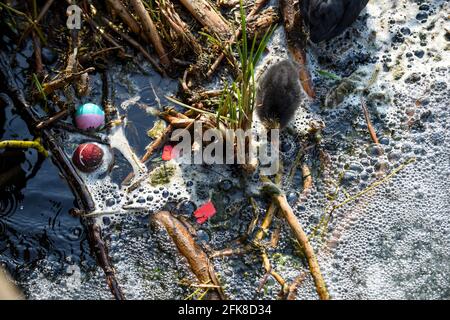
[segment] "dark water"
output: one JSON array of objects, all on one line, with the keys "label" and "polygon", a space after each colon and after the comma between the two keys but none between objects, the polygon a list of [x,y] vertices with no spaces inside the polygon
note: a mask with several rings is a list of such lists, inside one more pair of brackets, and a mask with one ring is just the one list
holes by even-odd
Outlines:
[{"label": "dark water", "polygon": [[[58,282],[58,275],[67,274],[67,266],[81,266],[86,272],[99,270],[94,259],[91,255],[85,228],[80,219],[69,214],[69,210],[76,206],[74,197],[67,183],[51,160],[40,155],[33,149],[0,149],[0,263],[13,277],[29,297],[30,283],[38,268],[51,282]],[[177,81],[162,79],[145,64],[139,67],[120,64],[110,68],[111,72],[109,76],[114,102],[119,108],[121,114],[127,117],[126,135],[135,151],[140,156],[145,152],[145,148],[151,140],[145,133],[153,124],[155,118],[134,104],[126,109],[119,107],[122,102],[133,96],[140,95],[139,102],[152,107],[159,107],[155,101],[155,94],[164,102],[164,95],[177,90]],[[33,140],[34,138],[23,119],[15,111],[6,95],[0,101],[0,140]],[[14,69],[19,81],[26,83],[29,62],[32,57],[29,42],[21,53],[17,53]],[[91,91],[88,97],[74,101],[78,104],[90,101],[101,104],[101,82],[99,74],[93,74],[90,79]],[[116,161],[119,165],[127,162],[119,157]],[[124,167],[124,173],[129,172],[130,168]],[[99,283],[106,288],[106,283]]]},{"label": "dark water", "polygon": [[[64,259],[68,256],[76,257],[79,261],[90,259],[89,249],[84,228],[79,219],[69,215],[68,210],[74,206],[74,198],[67,184],[49,158],[43,158],[34,150],[0,150],[0,176],[2,180],[0,199],[0,261],[16,278],[20,278],[22,268],[32,268],[37,261],[43,259]],[[26,124],[10,105],[4,105],[1,112],[1,140],[18,139],[32,141],[33,137],[28,130]],[[11,174],[10,180],[5,178]]]}]

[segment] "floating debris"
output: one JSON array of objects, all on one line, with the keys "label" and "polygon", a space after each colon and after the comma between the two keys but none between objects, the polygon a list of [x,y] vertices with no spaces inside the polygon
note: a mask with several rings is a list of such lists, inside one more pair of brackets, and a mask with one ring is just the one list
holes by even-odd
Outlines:
[{"label": "floating debris", "polygon": [[163,147],[162,160],[167,161],[172,160],[174,158],[173,149],[174,149],[173,146],[170,145],[166,145]]},{"label": "floating debris", "polygon": [[163,134],[166,127],[166,125],[165,121],[161,120],[156,120],[153,126],[150,130],[147,131],[147,135],[151,138],[153,139],[157,139],[161,137]]},{"label": "floating debris", "polygon": [[91,172],[96,170],[102,165],[104,153],[102,149],[97,145],[93,143],[85,143],[78,146],[73,155],[72,160],[75,165],[80,171],[85,172]]},{"label": "floating debris", "polygon": [[202,224],[206,222],[209,218],[213,217],[216,213],[216,209],[213,204],[212,201],[208,201],[208,202],[199,207],[194,213],[194,215],[197,219],[197,223]]},{"label": "floating debris", "polygon": [[101,107],[95,104],[91,103],[87,103],[80,106],[76,109],[75,118],[75,122],[77,127],[82,130],[97,129],[105,125],[105,114]]}]

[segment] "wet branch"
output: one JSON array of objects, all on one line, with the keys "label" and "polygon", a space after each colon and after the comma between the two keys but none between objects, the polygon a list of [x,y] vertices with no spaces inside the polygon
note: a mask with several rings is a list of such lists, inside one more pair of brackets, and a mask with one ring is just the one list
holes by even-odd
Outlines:
[{"label": "wet branch", "polygon": [[139,17],[141,21],[142,25],[143,31],[153,45],[157,53],[162,64],[166,68],[168,68],[170,64],[170,60],[164,47],[155,25],[141,0],[132,0],[130,1],[136,13]]},{"label": "wet branch", "polygon": [[217,35],[221,38],[225,39],[232,33],[227,21],[223,17],[213,6],[208,0],[179,0],[183,5],[203,26],[209,29],[209,31]]},{"label": "wet branch", "polygon": [[200,284],[210,284],[215,285],[207,293],[206,298],[212,300],[223,299],[225,298],[212,266],[207,255],[194,240],[184,224],[166,211],[162,211],[152,216],[152,221],[163,226],[175,244],[180,253],[185,257],[194,274],[200,282]]},{"label": "wet branch", "polygon": [[320,299],[325,300],[331,299],[330,297],[317,260],[316,256],[307,236],[289,204],[288,203],[286,197],[279,188],[272,184],[265,184],[264,190],[271,195],[272,199],[278,206],[282,215],[289,225],[295,237],[304,251],[309,267],[310,271],[315,283],[316,289]]}]

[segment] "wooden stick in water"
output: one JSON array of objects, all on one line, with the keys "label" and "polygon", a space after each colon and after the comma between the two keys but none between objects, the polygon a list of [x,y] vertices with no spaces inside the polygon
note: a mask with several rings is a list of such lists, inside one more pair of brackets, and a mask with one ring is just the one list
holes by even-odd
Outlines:
[{"label": "wooden stick in water", "polygon": [[202,284],[211,284],[215,287],[208,291],[207,298],[212,300],[225,299],[220,284],[215,275],[214,271],[207,255],[195,241],[187,229],[186,226],[177,219],[170,213],[166,211],[162,211],[157,213],[152,217],[152,221],[164,227],[169,235],[172,239],[180,253],[185,257],[192,271],[200,282]]},{"label": "wooden stick in water", "polygon": [[68,74],[61,77],[52,81],[45,83],[42,85],[44,93],[48,95],[54,91],[63,87],[71,81],[77,77],[78,77],[86,73],[94,72],[96,68],[92,67],[90,67],[86,69],[79,72],[73,73]]},{"label": "wooden stick in water", "polygon": [[287,222],[293,232],[295,237],[304,251],[309,267],[312,276],[320,299],[329,301],[330,297],[317,260],[316,256],[307,236],[288,202],[284,193],[275,185],[271,183],[267,183],[263,188],[263,191],[270,195],[272,199],[279,208],[281,214]]},{"label": "wooden stick in water", "polygon": [[285,219],[287,221],[297,240],[303,249],[309,266],[310,271],[315,283],[316,289],[320,299],[325,300],[329,300],[330,298],[327,288],[322,275],[320,269],[318,262],[313,249],[309,241],[307,236],[289,204],[284,194],[278,194],[273,197],[280,209],[280,211]]},{"label": "wooden stick in water", "polygon": [[153,45],[157,53],[162,64],[165,68],[169,67],[170,63],[169,58],[163,45],[155,25],[152,20],[149,14],[141,0],[131,0],[130,2],[133,6],[136,13],[139,17],[141,21],[144,32]]}]

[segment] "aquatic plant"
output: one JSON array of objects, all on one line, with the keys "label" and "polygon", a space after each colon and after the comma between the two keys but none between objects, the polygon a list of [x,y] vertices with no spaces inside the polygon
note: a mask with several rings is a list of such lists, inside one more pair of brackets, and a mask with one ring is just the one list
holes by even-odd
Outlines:
[{"label": "aquatic plant", "polygon": [[230,84],[225,85],[219,104],[217,111],[217,122],[221,116],[234,121],[229,121],[225,120],[226,125],[230,128],[235,129],[241,129],[246,130],[250,128],[252,123],[252,117],[256,102],[256,85],[254,71],[257,63],[261,57],[275,28],[270,28],[264,35],[257,46],[257,37],[253,38],[251,45],[249,45],[246,28],[247,26],[246,13],[241,0],[240,3],[240,10],[242,33],[241,39],[236,46],[240,62],[240,71],[235,81]]},{"label": "aquatic plant", "polygon": [[176,169],[174,165],[164,165],[160,167],[157,168],[150,173],[150,183],[152,186],[163,185],[168,184],[175,173]]}]

